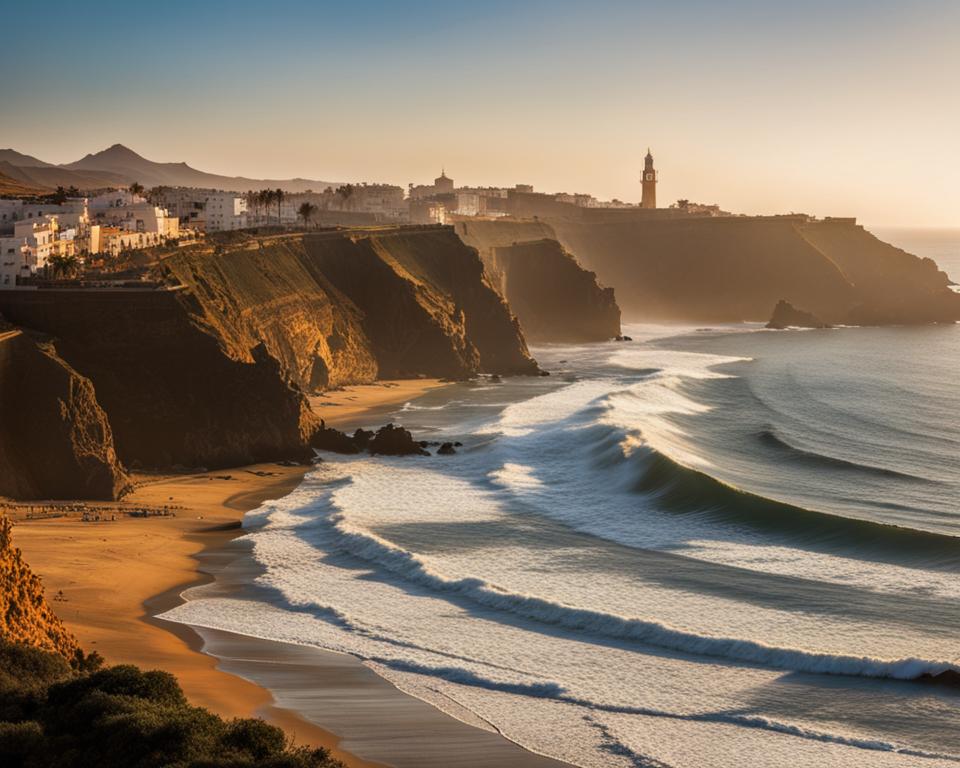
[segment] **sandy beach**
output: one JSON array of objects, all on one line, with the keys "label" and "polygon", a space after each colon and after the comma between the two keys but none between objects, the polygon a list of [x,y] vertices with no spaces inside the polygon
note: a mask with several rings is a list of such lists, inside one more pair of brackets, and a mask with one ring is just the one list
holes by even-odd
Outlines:
[{"label": "sandy beach", "polygon": [[[270,464],[194,474],[135,476],[137,489],[120,502],[11,504],[4,510],[15,521],[15,540],[34,570],[42,577],[51,604],[86,649],[99,651],[110,664],[128,663],[175,673],[190,701],[227,717],[260,716],[285,729],[298,743],[325,746],[348,765],[363,768],[376,765],[474,765],[548,766],[560,764],[526,751],[487,728],[471,726],[401,692],[350,656],[204,631],[153,618],[179,603],[184,588],[210,581],[217,560],[232,557],[229,543],[239,535],[243,514],[266,500],[284,496],[297,486],[310,467]],[[416,380],[351,387],[313,399],[315,409],[332,427],[345,428],[375,424],[378,414],[445,384],[437,380]],[[289,683],[292,670],[300,683],[286,686],[285,709],[263,685]],[[366,756],[365,760],[349,750],[354,746]],[[151,512],[147,517],[131,516],[144,510]]]},{"label": "sandy beach", "polygon": [[361,426],[367,427],[372,424],[381,425],[375,419],[380,414],[396,406],[410,401],[440,387],[446,386],[447,382],[435,379],[396,380],[382,381],[375,384],[349,386],[342,389],[310,397],[310,404],[315,413],[325,420],[327,426],[342,429],[351,429]]}]

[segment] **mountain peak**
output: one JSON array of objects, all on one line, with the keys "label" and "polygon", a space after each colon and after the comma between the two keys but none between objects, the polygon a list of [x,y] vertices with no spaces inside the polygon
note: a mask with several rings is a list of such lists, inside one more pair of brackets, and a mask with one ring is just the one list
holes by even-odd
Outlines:
[{"label": "mountain peak", "polygon": [[106,149],[94,154],[88,155],[88,157],[93,157],[104,158],[108,157],[115,158],[125,158],[141,160],[145,159],[137,153],[120,143],[115,143]]}]

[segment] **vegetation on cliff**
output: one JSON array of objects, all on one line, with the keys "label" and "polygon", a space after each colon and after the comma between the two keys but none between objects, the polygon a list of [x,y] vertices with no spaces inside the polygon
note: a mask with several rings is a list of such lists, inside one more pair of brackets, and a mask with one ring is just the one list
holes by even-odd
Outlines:
[{"label": "vegetation on cliff", "polygon": [[0,640],[0,763],[11,768],[52,768],[56,766],[97,766],[101,768],[150,768],[154,766],[186,768],[337,768],[343,765],[325,750],[293,746],[280,729],[256,719],[224,720],[202,708],[190,706],[174,677],[163,671],[143,671],[128,665],[90,671],[73,669],[57,654]]}]

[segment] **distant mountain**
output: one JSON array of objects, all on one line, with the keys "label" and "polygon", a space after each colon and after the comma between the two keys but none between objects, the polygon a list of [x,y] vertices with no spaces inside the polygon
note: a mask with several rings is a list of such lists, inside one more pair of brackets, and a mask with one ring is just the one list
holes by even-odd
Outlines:
[{"label": "distant mountain", "polygon": [[25,183],[0,172],[0,197],[23,197],[41,195],[50,193],[52,190],[48,188],[40,187]]},{"label": "distant mountain", "polygon": [[74,171],[63,167],[46,164],[39,166],[21,166],[8,162],[0,162],[0,173],[27,185],[54,189],[59,186],[67,188],[73,186],[85,191],[89,191],[111,187],[124,186],[130,182],[123,176],[103,171]]},{"label": "distant mountain", "polygon": [[7,149],[0,149],[0,162],[9,162],[11,165],[22,166],[53,167],[52,164],[42,161],[32,156],[24,154],[9,148]]},{"label": "distant mountain", "polygon": [[0,150],[0,172],[26,184],[46,187],[75,186],[83,190],[90,190],[112,186],[123,186],[136,181],[148,188],[162,185],[221,189],[231,191],[242,191],[265,188],[281,188],[288,192],[320,191],[329,186],[338,186],[340,182],[332,182],[299,178],[286,180],[233,177],[204,172],[193,168],[184,163],[160,163],[149,160],[119,143],[102,151],[88,155],[75,162],[63,165],[53,165],[12,150]]}]

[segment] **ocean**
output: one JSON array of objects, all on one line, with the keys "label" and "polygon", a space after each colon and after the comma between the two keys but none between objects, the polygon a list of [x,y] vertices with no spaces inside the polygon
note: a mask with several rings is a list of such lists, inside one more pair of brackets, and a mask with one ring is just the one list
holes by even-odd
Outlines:
[{"label": "ocean", "polygon": [[[378,420],[396,420],[427,439],[463,441],[457,456],[355,458],[328,455],[295,492],[246,515],[243,543],[254,569],[248,589],[225,597],[214,586],[194,587],[166,618],[200,627],[349,653],[401,689],[469,722],[477,722],[534,751],[582,766],[934,766],[960,763],[960,689],[916,679],[960,668],[960,391],[957,387],[960,326],[768,331],[755,324],[698,328],[627,325],[632,342],[542,346],[533,352],[551,377],[468,382],[435,391]],[[954,278],[960,278],[960,233],[899,230],[877,234],[911,252],[936,259]]]}]

